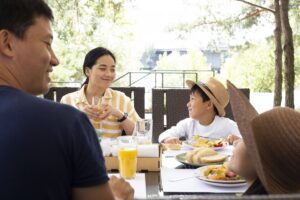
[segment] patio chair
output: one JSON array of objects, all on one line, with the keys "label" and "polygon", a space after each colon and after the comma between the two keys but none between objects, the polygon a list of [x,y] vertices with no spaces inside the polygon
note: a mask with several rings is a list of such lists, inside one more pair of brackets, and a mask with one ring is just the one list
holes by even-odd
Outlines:
[{"label": "patio chair", "polygon": [[45,99],[48,99],[53,101],[60,102],[61,98],[66,94],[77,91],[80,88],[76,87],[51,87],[48,92],[44,96]]},{"label": "patio chair", "polygon": [[158,137],[160,133],[174,125],[181,120],[188,117],[188,111],[186,105],[189,100],[189,95],[190,91],[187,89],[152,89],[152,108],[153,130],[153,137],[152,142],[158,142]]},{"label": "patio chair", "polygon": [[[124,92],[125,94],[126,95],[131,98],[131,99],[134,103],[134,106],[137,112],[141,118],[144,118],[145,112],[145,102],[144,104],[145,98],[145,88],[143,87],[112,87],[112,89],[113,89]],[[44,98],[58,102],[60,102],[61,99],[64,95],[78,90],[80,88],[74,87],[51,87],[48,92],[48,93],[44,95]]]},{"label": "patio chair", "polygon": [[145,88],[143,87],[112,87],[112,89],[124,92],[125,94],[126,95],[131,98],[131,99],[134,103],[134,106],[136,111],[142,119],[143,118],[145,117]]}]

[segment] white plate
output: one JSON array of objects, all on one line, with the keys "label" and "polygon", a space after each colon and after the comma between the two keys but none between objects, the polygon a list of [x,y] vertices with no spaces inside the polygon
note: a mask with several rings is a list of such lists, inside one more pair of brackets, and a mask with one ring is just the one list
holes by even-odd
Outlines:
[{"label": "white plate", "polygon": [[207,184],[222,187],[239,187],[244,186],[246,185],[246,181],[244,179],[238,180],[212,180],[207,178],[204,174],[204,171],[210,166],[202,166],[204,167],[197,168],[195,171],[195,176],[199,179],[203,181]]},{"label": "white plate", "polygon": [[175,158],[178,161],[184,164],[192,166],[197,167],[208,165],[215,165],[224,163],[224,161],[220,162],[208,163],[191,163],[186,160],[186,153],[180,153],[182,154],[177,154]]},{"label": "white plate", "polygon": [[[190,149],[191,150],[195,148],[195,147],[188,143],[188,141],[183,141],[182,144],[182,148],[185,149]],[[214,150],[220,150],[225,148],[228,144],[228,143],[223,142],[223,146],[221,147],[213,147]]]}]

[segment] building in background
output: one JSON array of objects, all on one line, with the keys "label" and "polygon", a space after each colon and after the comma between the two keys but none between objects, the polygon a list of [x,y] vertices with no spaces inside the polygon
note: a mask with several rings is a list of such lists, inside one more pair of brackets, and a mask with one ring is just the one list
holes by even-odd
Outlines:
[{"label": "building in background", "polygon": [[[156,48],[158,49],[153,49],[144,53],[141,59],[141,63],[142,62],[144,66],[141,70],[154,70],[157,64],[156,64],[160,57],[161,56],[165,54],[168,55],[175,52],[179,53],[181,55],[187,54],[188,50],[187,48]],[[222,48],[218,51],[204,49],[200,49],[204,56],[206,57],[207,63],[211,68],[214,72],[220,73],[223,60],[227,55],[228,51],[227,48]]]}]

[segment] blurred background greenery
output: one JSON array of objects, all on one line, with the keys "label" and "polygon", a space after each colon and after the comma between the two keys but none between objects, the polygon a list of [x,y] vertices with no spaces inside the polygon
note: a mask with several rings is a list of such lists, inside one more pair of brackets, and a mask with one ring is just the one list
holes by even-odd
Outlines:
[{"label": "blurred background greenery", "polygon": [[[203,70],[212,68],[203,52],[207,51],[220,53],[221,59],[220,68],[215,75],[223,79],[229,79],[239,87],[248,87],[254,92],[274,92],[275,57],[274,59],[274,17],[273,13],[243,3],[236,0],[211,0],[207,1],[187,0],[55,0],[47,0],[55,14],[55,21],[53,27],[55,38],[53,45],[60,60],[60,66],[55,69],[52,75],[52,81],[77,82],[83,82],[82,64],[85,54],[91,49],[98,46],[102,46],[111,50],[117,56],[117,69],[118,77],[130,71],[151,70]],[[293,33],[295,56],[295,88],[299,90],[300,80],[300,31],[299,27],[300,17],[300,0],[290,0],[289,17]],[[151,68],[145,66],[145,59],[150,59],[157,49],[171,49],[172,52],[160,54],[156,61],[152,64]],[[250,1],[263,7],[274,8],[274,2],[270,0],[254,0]],[[173,83],[177,81],[178,76],[174,75],[166,78],[166,83]],[[185,54],[180,53],[179,49],[185,49]],[[121,81],[119,85],[125,84]]]}]

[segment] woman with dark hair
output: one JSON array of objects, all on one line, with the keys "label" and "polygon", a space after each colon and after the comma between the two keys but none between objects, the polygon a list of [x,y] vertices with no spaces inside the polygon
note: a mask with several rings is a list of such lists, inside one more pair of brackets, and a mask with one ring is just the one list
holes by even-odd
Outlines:
[{"label": "woman with dark hair", "polygon": [[[101,131],[105,137],[115,137],[120,136],[123,130],[129,135],[133,133],[135,122],[140,118],[135,110],[129,97],[128,97],[123,93],[109,88],[116,76],[116,59],[112,52],[102,47],[97,47],[89,52],[85,57],[83,68],[83,73],[87,77],[80,90],[66,95],[62,97],[61,102],[67,104],[71,105],[85,112],[92,121],[98,119],[101,124]],[[98,97],[102,99],[101,104],[101,113],[93,110],[92,100],[94,97]]]}]

